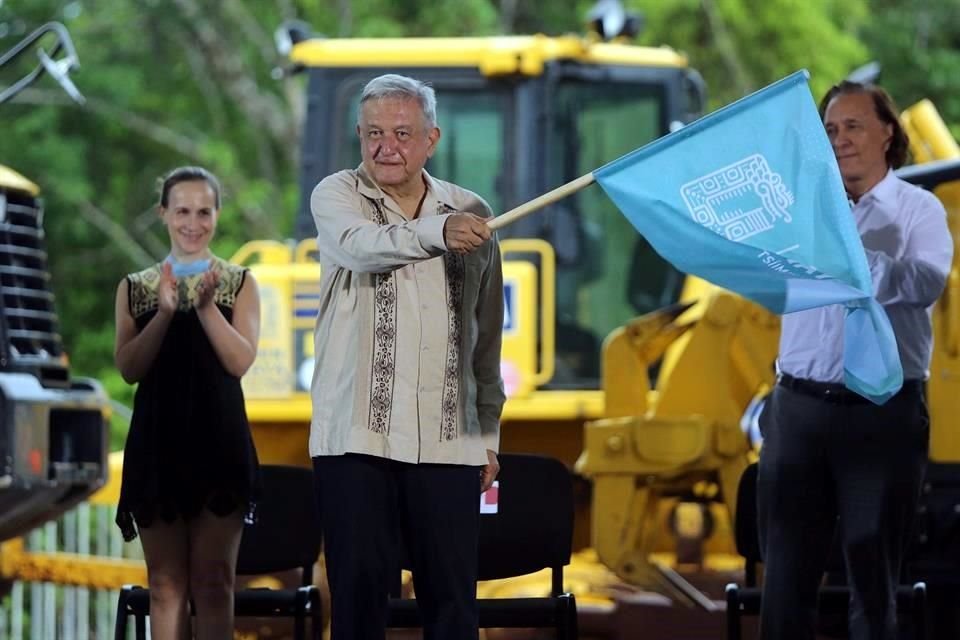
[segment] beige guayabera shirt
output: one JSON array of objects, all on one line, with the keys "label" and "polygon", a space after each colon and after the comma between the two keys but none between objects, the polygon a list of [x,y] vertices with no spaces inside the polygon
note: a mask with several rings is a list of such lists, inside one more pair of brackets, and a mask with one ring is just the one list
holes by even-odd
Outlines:
[{"label": "beige guayabera shirt", "polygon": [[318,248],[322,270],[319,311],[315,333],[316,364],[312,384],[313,413],[309,444],[310,456],[361,453],[412,463],[487,464],[486,449],[498,451],[499,421],[505,397],[499,370],[503,313],[502,272],[498,244],[493,240],[465,257],[446,252],[442,229],[447,216],[456,211],[492,216],[489,206],[474,193],[423,174],[428,190],[418,217],[410,222],[402,216],[399,206],[368,177],[362,168],[340,172],[323,179],[312,193],[311,208],[318,232]]}]

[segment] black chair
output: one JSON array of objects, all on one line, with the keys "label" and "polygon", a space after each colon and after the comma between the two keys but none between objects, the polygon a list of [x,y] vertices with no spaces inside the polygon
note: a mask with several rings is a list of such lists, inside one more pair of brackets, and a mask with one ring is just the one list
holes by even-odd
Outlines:
[{"label": "black chair", "polygon": [[[240,617],[292,617],[294,621],[294,637],[299,640],[306,639],[306,619],[311,621],[310,637],[319,640],[322,632],[320,591],[312,583],[313,566],[318,558],[321,538],[311,470],[307,468],[273,465],[261,465],[263,496],[257,507],[257,523],[245,527],[238,557],[237,574],[245,576],[269,574],[301,569],[301,587],[294,589],[249,588],[238,590],[235,595],[235,616]],[[149,590],[139,586],[125,585],[120,592],[114,640],[125,640],[128,617],[134,615],[137,640],[146,638],[146,618],[149,614]]]},{"label": "black chair", "polygon": [[[558,639],[573,640],[577,638],[576,605],[574,595],[563,591],[563,567],[570,562],[574,514],[572,476],[564,464],[552,458],[517,454],[500,454],[500,461],[498,513],[480,516],[479,580],[500,579],[519,576],[550,568],[552,572],[552,586],[549,596],[532,598],[492,598],[478,600],[479,626],[483,628],[554,628]],[[415,599],[392,598],[389,605],[388,626],[392,628],[420,628],[422,623]]]},{"label": "black chair", "polygon": [[[745,587],[732,582],[726,586],[726,627],[728,640],[740,640],[742,636],[741,617],[759,615],[763,589],[757,583],[757,566],[763,562],[758,538],[756,496],[758,465],[753,462],[744,472],[739,483],[734,528],[735,542],[738,553],[745,558]],[[911,619],[915,638],[921,639],[926,637],[926,585],[922,581],[909,585],[903,584],[898,587],[896,596],[898,613]],[[819,611],[845,617],[849,607],[850,591],[847,586],[837,585],[820,586],[818,597]],[[839,555],[839,549],[834,549],[834,555]]]}]

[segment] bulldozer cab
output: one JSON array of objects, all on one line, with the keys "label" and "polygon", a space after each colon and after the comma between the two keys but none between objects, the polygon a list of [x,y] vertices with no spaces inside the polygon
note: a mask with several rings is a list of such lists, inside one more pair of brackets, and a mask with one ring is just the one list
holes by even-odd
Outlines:
[{"label": "bulldozer cab", "polygon": [[[303,137],[301,197],[295,233],[301,240],[316,235],[309,207],[309,194],[320,179],[333,172],[358,166],[361,158],[355,130],[361,90],[367,81],[383,73],[401,73],[429,83],[436,89],[441,140],[426,169],[434,176],[474,190],[499,214],[594,169],[698,117],[704,106],[701,84],[684,57],[667,48],[650,48],[567,37],[531,37],[369,39],[307,39],[291,47],[291,63],[308,74],[308,107]],[[676,302],[685,279],[647,244],[595,186],[500,231],[505,259],[504,379],[518,394],[535,389],[598,389],[601,343],[607,334],[630,318]],[[512,270],[518,262],[533,266],[533,282]],[[532,307],[525,313],[520,295],[532,294]],[[544,260],[556,268],[547,274]],[[554,318],[542,318],[552,307]]]}]

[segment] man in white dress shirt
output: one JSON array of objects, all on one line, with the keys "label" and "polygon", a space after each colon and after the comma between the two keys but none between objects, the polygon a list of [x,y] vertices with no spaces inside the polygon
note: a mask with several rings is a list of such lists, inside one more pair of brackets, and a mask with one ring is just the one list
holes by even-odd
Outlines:
[{"label": "man in white dress shirt", "polygon": [[929,424],[923,390],[932,350],[931,309],[943,291],[952,260],[953,246],[943,206],[936,197],[897,178],[892,171],[905,163],[908,141],[890,97],[879,87],[844,82],[829,90],[819,108],[833,147],[872,274],[875,296],[888,314],[896,336],[905,379],[902,390],[880,407],[843,387],[843,347],[844,307],[835,305],[783,316],[777,385],[759,420],[763,435],[758,484],[759,529],[765,568],[760,633],[764,640],[813,640],[818,590],[835,530],[844,556],[852,597],[849,620],[853,640],[893,640],[896,636],[895,590],[899,580],[903,552],[915,511],[928,454]]},{"label": "man in white dress shirt", "polygon": [[388,74],[371,80],[362,91],[357,127],[362,153],[362,166],[328,176],[312,191],[311,208],[318,232],[318,250],[322,271],[315,341],[316,364],[311,391],[313,410],[309,447],[316,477],[331,598],[332,640],[384,639],[389,587],[399,581],[399,554],[401,533],[410,562],[426,640],[477,640],[476,589],[480,492],[490,487],[498,471],[499,420],[505,397],[499,369],[503,313],[501,257],[486,220],[493,212],[477,194],[430,176],[423,168],[439,141],[434,90],[416,79]]}]

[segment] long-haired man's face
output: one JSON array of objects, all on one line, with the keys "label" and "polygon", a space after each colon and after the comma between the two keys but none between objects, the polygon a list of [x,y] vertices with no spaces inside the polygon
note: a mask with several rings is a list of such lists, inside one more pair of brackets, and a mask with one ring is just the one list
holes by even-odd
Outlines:
[{"label": "long-haired man's face", "polygon": [[845,184],[850,191],[851,185],[864,184],[868,190],[886,175],[889,167],[886,157],[893,135],[893,126],[882,121],[877,114],[873,98],[869,93],[850,93],[838,95],[830,101],[824,113],[824,125],[835,154]]}]

